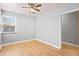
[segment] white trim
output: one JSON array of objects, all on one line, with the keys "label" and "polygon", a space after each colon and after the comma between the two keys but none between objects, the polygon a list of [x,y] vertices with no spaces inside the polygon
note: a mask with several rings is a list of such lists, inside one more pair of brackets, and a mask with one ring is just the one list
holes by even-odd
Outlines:
[{"label": "white trim", "polygon": [[79,45],[74,44],[65,42],[61,42],[64,44],[66,44],[72,46],[79,47]]},{"label": "white trim", "polygon": [[34,40],[36,40],[49,45],[55,48],[60,49],[62,48],[59,47],[54,45],[42,40],[38,39],[28,39],[30,40],[25,40],[16,42],[4,44],[0,45],[2,48],[2,46],[6,46],[16,44],[24,42],[28,42]]},{"label": "white trim", "polygon": [[59,14],[59,46],[61,50],[62,46],[62,36],[61,31],[62,33],[61,28],[61,14]]},{"label": "white trim", "polygon": [[16,44],[24,42],[30,42],[28,41],[37,40],[35,39],[29,39],[29,40],[17,41],[19,42],[8,43],[0,45],[1,46],[6,46]]},{"label": "white trim", "polygon": [[77,9],[74,9],[67,11],[60,13],[61,15],[73,12],[79,11],[79,8],[75,8]]},{"label": "white trim", "polygon": [[60,47],[59,47],[47,42],[39,39],[36,39],[41,42],[49,45],[55,48],[60,49],[62,48]]}]

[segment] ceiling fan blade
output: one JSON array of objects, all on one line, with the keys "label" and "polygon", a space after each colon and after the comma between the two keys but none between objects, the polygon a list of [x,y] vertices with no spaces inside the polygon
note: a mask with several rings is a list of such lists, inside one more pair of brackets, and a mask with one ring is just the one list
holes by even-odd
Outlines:
[{"label": "ceiling fan blade", "polygon": [[32,4],[28,3],[29,6],[32,6],[30,5]]},{"label": "ceiling fan blade", "polygon": [[35,9],[39,12],[41,10],[37,9]]},{"label": "ceiling fan blade", "polygon": [[21,7],[24,8],[31,8],[29,7]]},{"label": "ceiling fan blade", "polygon": [[28,5],[32,7],[36,5],[33,3],[28,3]]},{"label": "ceiling fan blade", "polygon": [[39,12],[41,10],[34,8],[33,9]]},{"label": "ceiling fan blade", "polygon": [[34,7],[41,7],[41,4],[39,4]]}]

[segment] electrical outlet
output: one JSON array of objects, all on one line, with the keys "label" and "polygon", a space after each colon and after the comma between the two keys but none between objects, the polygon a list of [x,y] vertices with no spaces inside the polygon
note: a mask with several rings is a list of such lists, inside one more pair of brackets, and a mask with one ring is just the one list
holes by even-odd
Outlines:
[{"label": "electrical outlet", "polygon": [[68,41],[72,43],[74,41]]}]

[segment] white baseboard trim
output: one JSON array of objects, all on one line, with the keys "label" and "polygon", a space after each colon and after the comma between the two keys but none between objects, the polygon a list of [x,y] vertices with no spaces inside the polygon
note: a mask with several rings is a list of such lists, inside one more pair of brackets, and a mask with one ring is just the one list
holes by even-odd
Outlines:
[{"label": "white baseboard trim", "polygon": [[1,47],[11,45],[20,43],[24,42],[28,42],[31,41],[36,40],[49,45],[55,48],[60,49],[61,49],[61,48],[54,45],[45,41],[38,39],[29,39],[29,40],[17,41],[19,42],[8,43],[0,45]]},{"label": "white baseboard trim", "polygon": [[6,46],[16,44],[24,42],[28,42],[33,40],[37,40],[35,39],[30,39],[28,40],[18,41],[16,42],[8,43],[0,45],[1,46]]},{"label": "white baseboard trim", "polygon": [[36,39],[39,41],[49,45],[55,48],[60,49],[62,48],[60,47],[59,47],[47,42],[39,39]]},{"label": "white baseboard trim", "polygon": [[79,45],[74,44],[65,42],[61,42],[64,44],[66,44],[72,46],[79,47]]}]

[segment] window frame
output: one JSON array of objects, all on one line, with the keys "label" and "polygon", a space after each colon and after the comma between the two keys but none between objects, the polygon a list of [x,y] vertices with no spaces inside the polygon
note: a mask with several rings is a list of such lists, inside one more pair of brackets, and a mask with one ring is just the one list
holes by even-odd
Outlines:
[{"label": "window frame", "polygon": [[[2,15],[2,33],[16,33],[17,31],[16,32],[17,25],[16,27],[17,21],[16,22],[17,18],[15,16],[3,15]],[[3,29],[3,25],[4,25],[3,21],[3,17],[10,17],[15,18],[15,31],[13,32],[4,32]]]}]

